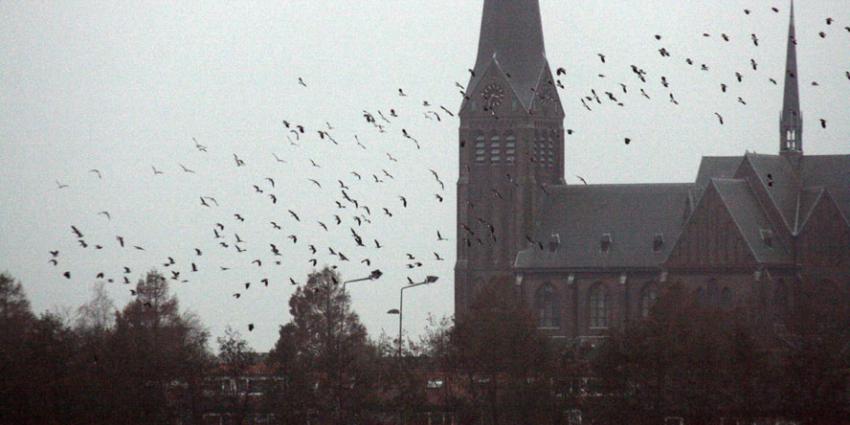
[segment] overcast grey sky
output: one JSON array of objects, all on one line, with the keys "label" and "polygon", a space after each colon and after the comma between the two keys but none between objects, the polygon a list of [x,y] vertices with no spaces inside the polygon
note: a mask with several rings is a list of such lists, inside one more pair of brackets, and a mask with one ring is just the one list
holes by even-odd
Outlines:
[{"label": "overcast grey sky", "polygon": [[[320,248],[319,265],[337,263],[345,279],[360,277],[377,267],[387,274],[379,281],[349,285],[355,308],[373,336],[396,333],[397,317],[384,314],[398,304],[398,289],[408,277],[441,276],[439,283],[407,292],[404,328],[413,335],[422,331],[429,313],[440,316],[452,314],[457,121],[442,113],[442,122],[425,119],[424,111],[444,105],[454,112],[462,100],[453,82],[465,85],[476,55],[482,0],[342,1],[294,0],[277,2],[0,2],[0,267],[22,281],[36,311],[85,303],[97,271],[121,279],[123,266],[131,267],[133,281],[172,255],[186,276],[190,260],[202,270],[173,287],[183,307],[198,312],[215,337],[229,324],[241,330],[258,351],[272,347],[280,324],[288,320],[289,275],[302,282],[310,269],[308,243]],[[566,139],[566,181],[575,184],[579,174],[591,183],[692,182],[701,156],[776,152],[788,16],[787,1],[543,0],[541,4],[549,63],[567,70],[561,95],[566,112],[565,126],[576,131]],[[850,4],[845,0],[810,0],[796,3],[798,52],[806,154],[850,153],[850,31]],[[372,207],[372,224],[356,227],[351,209],[337,210],[338,178],[351,187],[349,194]],[[633,89],[621,97],[624,107],[607,102],[587,112],[577,100],[591,90],[618,92],[621,81]],[[362,110],[390,112],[399,112],[381,135],[362,118]],[[248,252],[218,247],[211,228],[219,221],[229,243],[238,232]],[[304,125],[309,134],[292,147],[283,120]],[[74,223],[100,251],[79,248],[69,228]],[[119,306],[130,300],[127,286],[117,283],[107,287]],[[369,243],[368,249],[356,249],[348,228],[355,227]],[[649,82],[641,86],[628,67],[633,63],[647,71]],[[340,263],[328,255],[327,246],[343,251],[353,261]],[[220,207],[203,208],[198,201],[201,194],[217,197]],[[283,250],[282,266],[273,265],[269,242]],[[407,270],[406,252],[424,261],[424,267]],[[314,130],[327,128],[340,145],[319,139]],[[116,234],[145,252],[117,248]],[[403,127],[423,144],[420,151],[400,134]],[[49,250],[61,250],[59,267],[48,264]],[[433,168],[447,185],[443,192],[428,170]],[[195,150],[192,137],[208,147],[207,154]],[[720,127],[713,112],[723,113],[727,124]],[[290,218],[287,208],[300,213],[301,223]],[[658,48],[667,47],[673,57],[661,58]],[[275,206],[267,196],[269,190],[280,198]],[[437,229],[452,241],[437,242]],[[344,218],[343,226],[334,225],[334,213]],[[758,48],[749,39],[753,32],[761,39]],[[744,74],[743,84],[735,82],[734,71]],[[818,118],[827,118],[828,129],[819,128]],[[410,206],[402,208],[398,195],[406,196]],[[260,287],[263,276],[271,279],[270,288]],[[671,90],[681,105],[666,101]],[[284,229],[276,232],[268,221],[277,221]],[[365,256],[373,261],[372,268],[359,263]],[[234,152],[247,166],[235,167]],[[756,72],[749,67],[751,57],[760,64]],[[204,257],[195,259],[194,247],[203,249]],[[383,249],[373,248],[372,239],[382,240]],[[671,89],[662,88],[660,78],[666,76]],[[651,100],[641,97],[637,88],[644,87]],[[232,216],[238,212],[247,218],[243,224]],[[249,263],[262,257],[262,269]],[[254,194],[254,183],[268,192]],[[285,236],[299,234],[297,245]],[[109,210],[111,221],[96,213]],[[367,149],[355,145],[355,133]],[[154,177],[151,165],[165,173]],[[273,190],[264,177],[277,180]],[[71,186],[58,190],[55,180]],[[100,169],[103,179],[87,171]],[[184,173],[179,163],[197,172]],[[606,53],[606,65],[595,54]],[[273,152],[288,163],[276,163]],[[385,180],[374,184],[372,173]],[[326,233],[316,220],[329,224]]]}]

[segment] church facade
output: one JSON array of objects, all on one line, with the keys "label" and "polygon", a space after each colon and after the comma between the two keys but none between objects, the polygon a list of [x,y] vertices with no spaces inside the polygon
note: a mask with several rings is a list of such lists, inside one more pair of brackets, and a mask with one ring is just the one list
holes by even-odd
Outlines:
[{"label": "church facade", "polygon": [[485,0],[477,60],[460,110],[457,251],[455,274],[455,314],[462,318],[479,290],[488,284],[511,284],[537,314],[540,328],[553,337],[579,342],[600,337],[611,327],[625,325],[646,316],[665,286],[675,283],[685,286],[699,302],[726,308],[757,305],[767,319],[781,324],[783,314],[794,301],[795,288],[805,280],[850,284],[850,155],[803,155],[803,117],[800,110],[793,7],[790,20],[783,102],[779,125],[779,149],[776,155],[752,154],[730,157],[703,157],[694,182],[670,184],[565,185],[563,109],[558,92],[557,81],[546,58],[538,0]]}]

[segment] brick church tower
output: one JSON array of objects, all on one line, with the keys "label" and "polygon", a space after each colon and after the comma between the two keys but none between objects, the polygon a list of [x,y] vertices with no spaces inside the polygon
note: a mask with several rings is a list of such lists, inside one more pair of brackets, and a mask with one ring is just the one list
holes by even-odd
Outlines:
[{"label": "brick church tower", "polygon": [[457,261],[455,269],[455,313],[458,318],[467,310],[477,290],[490,282],[512,280],[514,262],[518,251],[528,246],[538,208],[548,186],[564,184],[564,153],[563,110],[557,91],[556,82],[545,55],[539,0],[485,0],[477,58],[460,112],[459,147],[459,171],[457,209]]}]

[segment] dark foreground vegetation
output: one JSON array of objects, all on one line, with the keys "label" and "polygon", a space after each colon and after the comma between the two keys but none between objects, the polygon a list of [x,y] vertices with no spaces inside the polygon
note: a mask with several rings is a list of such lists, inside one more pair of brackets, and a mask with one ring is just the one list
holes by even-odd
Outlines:
[{"label": "dark foreground vegetation", "polygon": [[539,334],[535,315],[517,302],[509,283],[485,290],[466,321],[434,321],[420,341],[407,341],[399,358],[396,341],[383,337],[370,340],[334,270],[317,271],[289,300],[290,322],[280,327],[280,337],[271,353],[255,354],[237,331],[229,330],[213,343],[198,317],[180,308],[164,277],[152,271],[136,283],[134,300],[117,310],[100,285],[90,301],[71,314],[33,314],[21,284],[8,275],[0,275],[0,424],[376,424],[380,423],[539,424],[599,423],[610,424],[662,424],[669,417],[681,417],[689,424],[736,423],[752,423],[761,418],[786,419],[815,424],[848,424],[848,373],[850,369],[850,299],[847,288],[802,283],[783,326],[766,322],[752,311],[703,308],[676,286],[662,296],[648,319],[614,331],[597,346],[566,344]]}]

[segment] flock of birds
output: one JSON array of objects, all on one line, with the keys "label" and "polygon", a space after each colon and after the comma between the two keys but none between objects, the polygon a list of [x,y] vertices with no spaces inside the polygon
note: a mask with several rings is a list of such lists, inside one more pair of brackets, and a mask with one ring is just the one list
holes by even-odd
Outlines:
[{"label": "flock of birds", "polygon": [[[383,191],[382,183],[411,176],[411,167],[399,165],[400,152],[381,152],[355,134],[344,136],[328,121],[316,127],[284,118],[280,122],[280,139],[292,147],[307,150],[319,143],[368,151],[372,158],[369,164],[358,164],[358,169],[338,170],[322,169],[321,157],[307,157],[303,167],[316,171],[316,176],[305,176],[288,170],[284,176],[270,175],[261,177],[244,190],[251,193],[255,200],[272,206],[280,214],[270,217],[258,217],[248,205],[233,206],[218,197],[204,193],[197,193],[196,208],[212,211],[217,219],[208,224],[205,244],[161,255],[160,265],[172,281],[186,283],[202,269],[218,273],[235,272],[227,278],[238,281],[238,272],[252,268],[264,275],[259,279],[237,283],[227,295],[237,300],[254,287],[280,284],[301,285],[297,277],[306,265],[288,264],[283,252],[297,249],[309,256],[308,265],[315,268],[322,264],[359,263],[366,274],[373,266],[373,255],[384,256],[385,243],[382,238],[385,221],[397,219],[410,206],[412,195],[397,193],[392,204],[367,202],[365,194]],[[456,126],[455,113],[443,105],[426,100],[417,101],[405,100],[413,111],[396,106],[370,111],[364,110],[359,114],[374,131],[373,137],[387,137],[409,145],[395,145],[405,154],[413,154],[424,145],[403,122],[402,118],[419,117],[435,124],[446,123]],[[590,111],[607,101],[623,108],[625,96],[635,92],[648,100],[653,97],[647,92],[650,75],[638,65],[630,65],[631,72],[640,83],[618,83],[615,90],[597,90],[593,88],[578,98],[580,106]],[[183,165],[216,153],[230,158],[228,174],[251,168],[251,158],[235,153],[217,151],[215,146],[203,144],[193,136],[194,156],[176,162],[175,172],[152,164],[150,178],[170,179],[177,175],[198,174],[198,169]],[[145,243],[116,233],[111,240],[90,237],[88,230],[76,224],[68,224],[69,233],[80,250],[127,250],[131,252],[146,252]],[[288,191],[297,184],[311,187],[315,202],[329,202],[335,212],[324,217],[291,207],[287,199]],[[430,211],[445,205],[446,184],[435,169],[420,165],[430,176],[429,181],[416,183],[410,190],[430,192],[431,204],[416,206]],[[446,259],[439,251],[424,253],[405,252],[403,257],[390,260],[400,271],[414,271]],[[129,285],[134,269],[123,265],[113,270],[98,270],[79,279],[87,281],[94,279]],[[64,266],[60,250],[50,250],[48,260],[66,280],[76,278]],[[248,223],[265,229],[266,241],[249,240],[240,234]],[[667,92],[667,101],[679,105],[667,75],[653,77]],[[226,253],[228,264],[212,264],[204,259],[211,249]],[[316,242],[316,235],[349,240],[346,247]],[[297,160],[294,156],[280,157],[276,152],[268,152],[275,163],[284,167]],[[561,80],[568,72],[560,66],[551,84],[562,90],[567,89]],[[704,72],[710,72],[709,64],[701,64],[689,57],[682,57],[686,64]],[[439,244],[449,241],[439,229],[433,229],[430,239]],[[742,71],[729,76],[732,82],[741,84],[750,77]],[[657,51],[664,59],[677,57],[667,48],[658,44]],[[99,168],[92,168],[88,173],[97,180],[108,178]],[[109,209],[95,212],[108,222],[114,218]],[[720,82],[718,89],[722,94],[731,91],[730,82]],[[304,90],[311,90],[307,80],[299,76],[296,83]],[[277,266],[285,266],[290,275],[280,278],[281,274],[271,269]],[[758,61],[753,57],[748,65],[753,74],[759,70]],[[401,99],[412,96],[399,87],[396,95]],[[57,190],[68,190],[71,186],[56,180]],[[606,67],[607,55],[599,52],[598,59]],[[729,35],[721,33],[719,37],[725,42],[734,42]],[[760,39],[753,33],[749,40],[757,47]],[[467,96],[463,85],[456,82],[462,96]],[[724,117],[716,111],[719,124],[724,125]],[[662,35],[653,35],[656,43],[664,41]],[[828,17],[825,22],[828,27],[835,21]],[[774,86],[780,82],[776,79],[767,78]],[[821,38],[828,37],[825,29],[819,33]],[[745,106],[747,101],[738,96],[738,102]],[[624,137],[626,146],[632,142],[631,137]],[[826,127],[826,119],[820,118],[821,127]],[[249,322],[248,330],[253,332],[255,325]],[[575,129],[567,129],[565,134],[572,135]],[[128,288],[132,296],[137,295],[135,289]],[[497,231],[489,224],[491,235]],[[469,231],[468,223],[459,224]],[[582,183],[588,184],[584,178],[577,176]]]},{"label": "flock of birds", "polygon": [[[632,93],[638,93],[646,100],[652,100],[653,96],[647,90],[651,79],[656,80],[658,85],[666,91],[666,100],[676,106],[681,105],[666,74],[651,77],[643,67],[631,63],[630,71],[639,83],[640,86],[619,82],[611,89],[597,91],[594,87],[577,98],[582,107],[588,111],[593,111],[594,107],[609,103],[621,107],[625,106],[624,98]],[[750,58],[748,62],[732,74],[721,76],[722,80],[717,83],[720,94],[727,94],[733,90],[732,84],[744,84],[760,70],[757,58]],[[664,37],[656,33],[653,38],[657,48],[657,54],[666,59],[683,61],[686,65],[700,72],[711,73],[712,67],[706,63],[701,63],[690,56],[685,55],[679,56],[671,52],[671,49],[663,45]],[[818,31],[818,38],[825,39],[832,33],[830,29],[838,27],[831,16],[823,19],[825,27]],[[700,36],[707,38],[717,37],[725,43],[736,43],[733,37],[726,33],[715,34],[704,32]],[[562,90],[566,88],[559,78],[568,74],[565,68],[558,68],[556,72],[556,80],[548,82]],[[751,33],[748,40],[743,41],[759,48],[760,39],[757,34]],[[713,115],[721,126],[726,124],[726,117],[716,110]],[[775,87],[784,82],[782,78],[766,77],[767,81]],[[607,54],[597,52],[597,57],[602,65],[607,65]],[[818,122],[822,129],[827,129],[827,118],[819,117]],[[741,96],[736,96],[738,104],[745,106],[749,103]],[[774,6],[769,9],[775,14],[780,14],[780,8]],[[633,143],[631,137],[624,137],[623,140],[626,145]],[[744,9],[743,13],[748,16],[754,13],[752,9]],[[819,81],[811,81],[811,86],[816,87],[820,86]],[[843,31],[850,35],[850,26],[844,26]],[[607,79],[606,73],[598,73],[598,78]],[[850,71],[844,71],[845,78],[850,81]],[[575,131],[569,128],[566,133],[571,136]],[[792,74],[783,77],[788,78],[798,78]],[[797,39],[791,41],[796,45]]]}]

